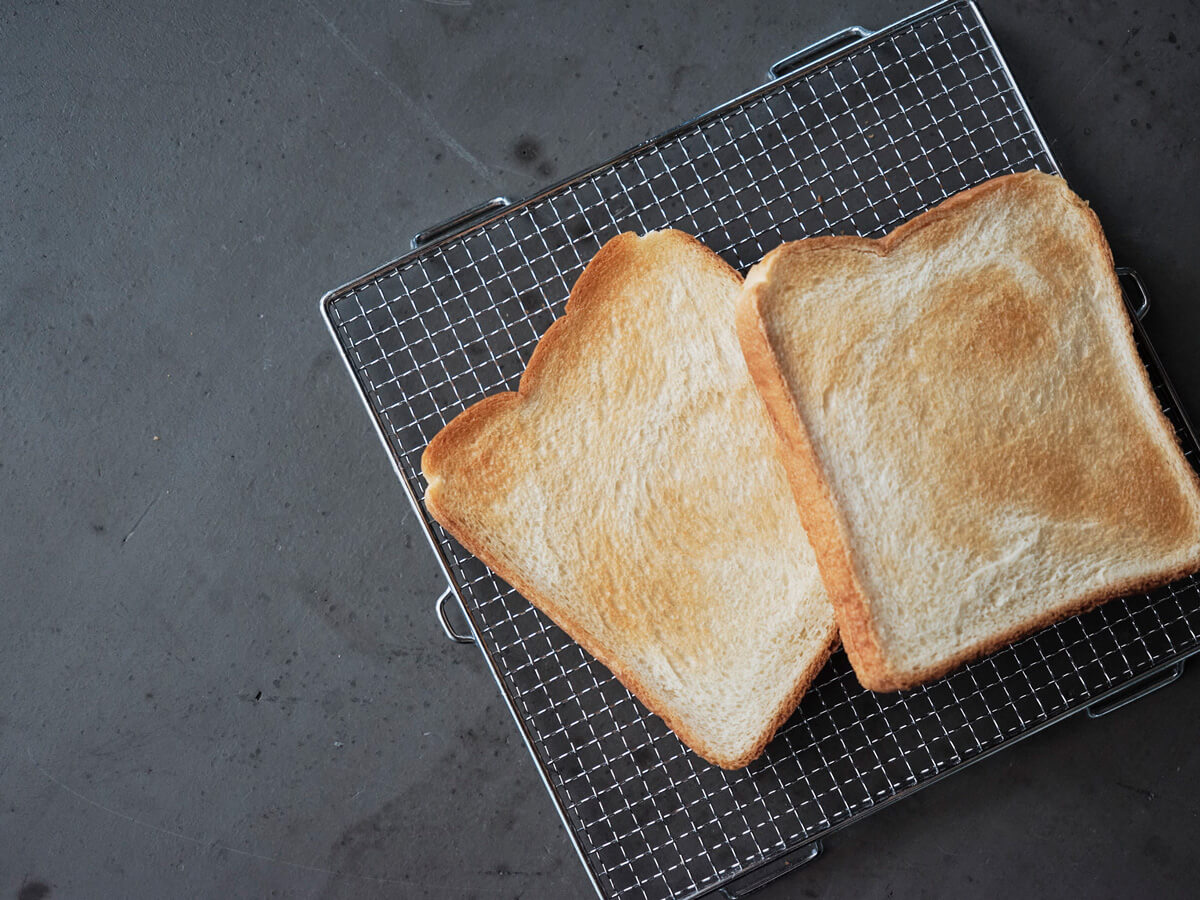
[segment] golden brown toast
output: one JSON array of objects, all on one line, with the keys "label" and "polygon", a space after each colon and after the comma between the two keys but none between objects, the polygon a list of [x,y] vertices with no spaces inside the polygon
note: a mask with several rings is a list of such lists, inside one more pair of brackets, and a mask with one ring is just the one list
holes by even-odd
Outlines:
[{"label": "golden brown toast", "polygon": [[861,684],[875,690],[903,689],[925,682],[1034,630],[1115,597],[1172,581],[1200,567],[1200,489],[1151,388],[1137,353],[1107,243],[1095,215],[1058,177],[1029,172],[995,179],[949,199],[879,240],[835,236],[787,243],[768,254],[748,275],[737,315],[742,348],[778,433],[789,476],[837,616],[843,641]]},{"label": "golden brown toast", "polygon": [[837,642],[835,623],[760,400],[750,379],[736,337],[735,310],[742,278],[713,253],[680,231],[661,231],[641,237],[624,233],[605,244],[577,281],[564,312],[538,343],[516,392],[492,396],[464,411],[433,439],[422,457],[427,509],[444,527],[605,665],[698,755],[729,769],[754,760],[793,709]]}]

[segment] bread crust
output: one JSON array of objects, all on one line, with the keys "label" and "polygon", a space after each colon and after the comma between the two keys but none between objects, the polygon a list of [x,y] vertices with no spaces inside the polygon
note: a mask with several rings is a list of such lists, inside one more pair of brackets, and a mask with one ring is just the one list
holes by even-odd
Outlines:
[{"label": "bread crust", "polygon": [[[578,320],[581,311],[606,299],[605,286],[625,263],[629,246],[639,238],[629,231],[610,239],[587,266],[571,290],[563,315],[550,326],[536,346],[515,391],[490,396],[463,411],[433,438],[422,455],[421,467],[429,485],[424,500],[426,509],[455,539],[525,597],[602,664],[650,711],[662,719],[689,748],[702,758],[724,769],[740,769],[756,759],[794,710],[838,643],[837,627],[831,623],[824,652],[813,659],[795,685],[770,716],[770,723],[744,752],[732,757],[709,745],[677,715],[668,702],[649,687],[585,625],[523,577],[520,572],[490,550],[485,539],[457,517],[453,508],[440,502],[440,474],[447,462],[466,447],[476,430],[503,415],[542,381],[546,364]],[[695,238],[683,232],[668,230],[673,239],[703,251],[700,258],[713,272],[741,286],[741,275]]]},{"label": "bread crust", "polygon": [[[823,476],[817,453],[787,385],[776,356],[770,345],[759,310],[761,283],[747,282],[736,313],[738,336],[751,376],[763,399],[767,413],[779,439],[780,455],[807,534],[815,552],[818,566],[838,622],[841,641],[856,672],[873,670],[881,664],[883,656],[867,610],[865,593],[855,567],[845,526],[836,504],[830,484]],[[770,253],[760,265],[768,265]]]},{"label": "bread crust", "polygon": [[[1058,184],[1087,219],[1091,249],[1103,255],[1109,290],[1101,293],[1125,322],[1121,333],[1128,352],[1138,361],[1131,322],[1121,300],[1122,293],[1112,262],[1111,251],[1095,213],[1057,178],[1033,170],[995,178],[955,195],[876,240],[852,236],[821,237],[786,243],[768,253],[752,270],[745,283],[737,314],[739,339],[752,376],[763,397],[783,450],[785,466],[837,617],[843,642],[860,684],[867,689],[882,692],[911,689],[928,682],[1056,622],[1087,611],[1113,599],[1168,584],[1200,568],[1200,549],[1184,564],[1152,577],[1124,579],[1067,601],[1004,632],[968,646],[951,658],[931,666],[905,671],[892,670],[883,652],[871,617],[866,592],[855,568],[854,552],[827,473],[787,384],[779,359],[768,339],[761,309],[772,267],[791,255],[850,250],[885,257],[904,242],[986,195],[1024,181],[1048,179]],[[1175,432],[1156,402],[1155,419],[1161,438],[1181,453]],[[1144,365],[1135,366],[1144,391],[1154,396]],[[1200,481],[1193,467],[1183,464],[1194,491],[1200,491]]]}]

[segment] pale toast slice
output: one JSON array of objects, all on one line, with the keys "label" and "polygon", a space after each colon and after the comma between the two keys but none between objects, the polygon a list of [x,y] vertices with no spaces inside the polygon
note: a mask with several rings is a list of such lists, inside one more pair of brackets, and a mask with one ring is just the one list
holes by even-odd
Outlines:
[{"label": "pale toast slice", "polygon": [[1166,583],[1200,568],[1200,489],[1139,361],[1110,252],[1096,216],[1058,177],[1029,172],[995,179],[949,199],[877,241],[850,237],[817,238],[781,245],[749,272],[739,305],[738,324],[743,351],[775,424],[795,494],[839,621],[842,639],[861,684],[875,690],[903,689],[928,681],[1034,630],[1115,597]]},{"label": "pale toast slice", "polygon": [[516,392],[491,396],[464,411],[433,439],[422,457],[427,509],[444,527],[605,665],[698,755],[727,769],[744,766],[757,756],[798,702],[836,644],[836,625],[762,405],[738,347],[734,318],[742,278],[690,235],[668,230],[640,237],[625,233],[608,241],[580,275],[561,318],[540,339]]}]

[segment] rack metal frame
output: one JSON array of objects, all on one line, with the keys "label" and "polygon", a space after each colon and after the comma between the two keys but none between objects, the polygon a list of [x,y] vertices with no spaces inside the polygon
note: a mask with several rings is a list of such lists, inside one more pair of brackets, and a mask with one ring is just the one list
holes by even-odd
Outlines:
[{"label": "rack metal frame", "polygon": [[[1101,716],[1177,678],[1187,657],[1200,650],[1200,591],[1194,576],[1155,592],[1119,600],[1054,626],[923,688],[887,696],[861,690],[843,656],[836,656],[760,760],[740,772],[724,772],[697,759],[602,667],[447,535],[424,511],[419,456],[426,443],[453,415],[490,393],[513,388],[537,340],[561,310],[575,278],[603,241],[621,231],[677,226],[695,234],[742,271],[780,241],[828,233],[880,234],[954,193],[997,174],[1033,167],[1057,173],[1057,164],[974,2],[949,0],[874,32],[856,26],[842,30],[774,64],[765,85],[517,204],[500,197],[415,236],[411,252],[325,295],[320,308],[448,582],[435,613],[450,639],[479,645],[598,894],[607,897],[691,897],[717,890],[736,897],[815,858],[826,835],[1080,710]],[[1137,340],[1156,391],[1193,466],[1198,459],[1197,442],[1138,320],[1150,298],[1136,272],[1122,270]],[[457,599],[466,629],[453,625],[449,601]]]}]

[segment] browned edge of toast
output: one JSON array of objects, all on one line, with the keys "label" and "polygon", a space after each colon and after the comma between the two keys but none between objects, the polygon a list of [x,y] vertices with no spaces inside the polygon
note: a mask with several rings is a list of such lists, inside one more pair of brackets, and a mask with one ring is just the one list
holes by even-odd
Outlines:
[{"label": "browned edge of toast", "polygon": [[[763,398],[781,446],[785,467],[834,609],[847,654],[862,687],[878,692],[905,690],[922,685],[1058,621],[1088,611],[1112,599],[1161,586],[1200,569],[1200,554],[1179,568],[1149,579],[1130,579],[1071,600],[1004,633],[970,645],[950,660],[913,671],[894,671],[887,665],[871,622],[865,591],[857,574],[853,551],[825,470],[787,385],[781,366],[764,328],[759,305],[765,279],[748,281],[738,304],[737,321],[739,338],[751,375]],[[949,198],[878,239],[849,236],[827,236],[786,243],[769,252],[757,266],[767,268],[786,254],[852,250],[885,257],[905,240],[974,201],[1022,180],[1052,177],[1089,219],[1092,246],[1106,258],[1110,289],[1104,302],[1115,302],[1125,322],[1123,333],[1129,352],[1140,361],[1110,249],[1096,214],[1057,177],[1032,170],[993,178]],[[1157,403],[1144,365],[1138,365],[1142,387],[1153,401],[1162,437],[1181,451],[1176,434]],[[1200,480],[1191,465],[1185,467],[1198,491]]]},{"label": "browned edge of toast", "polygon": [[[759,739],[742,756],[724,757],[709,747],[676,716],[668,703],[657,696],[594,635],[549,597],[544,596],[517,571],[490,553],[481,537],[456,518],[452,510],[440,504],[438,490],[442,461],[451,458],[470,438],[471,434],[529,393],[543,377],[543,365],[578,318],[578,311],[590,304],[605,302],[608,276],[629,263],[624,251],[639,239],[633,232],[624,232],[607,241],[587,265],[571,290],[563,315],[554,322],[538,342],[515,391],[489,396],[461,412],[434,437],[422,454],[421,469],[429,484],[424,500],[427,511],[468,550],[513,587],[613,673],[651,712],[660,717],[691,750],[707,761],[728,770],[740,769],[756,759],[793,711],[837,645],[837,631],[834,627],[825,654],[814,660],[775,713]],[[722,276],[743,283],[740,274],[697,239],[681,231],[670,229],[665,231],[699,253],[698,261],[711,266]]]}]

